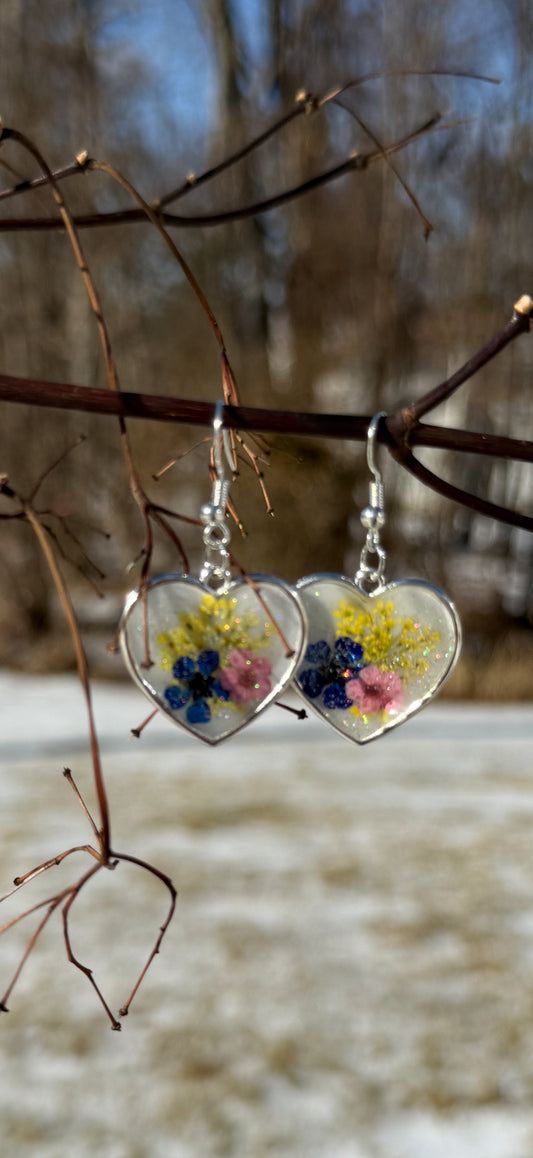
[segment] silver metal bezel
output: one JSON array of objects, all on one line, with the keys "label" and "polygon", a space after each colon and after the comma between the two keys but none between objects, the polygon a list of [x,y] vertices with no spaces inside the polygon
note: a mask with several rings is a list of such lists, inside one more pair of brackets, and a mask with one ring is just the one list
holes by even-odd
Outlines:
[{"label": "silver metal bezel", "polygon": [[369,743],[391,730],[400,727],[421,711],[429,701],[433,699],[444,685],[454,669],[460,654],[462,642],[462,628],[458,612],[452,600],[438,587],[420,578],[403,578],[382,585],[370,593],[361,588],[351,579],[343,575],[334,573],[319,573],[299,579],[295,585],[297,591],[324,581],[329,581],[344,585],[352,592],[367,600],[372,600],[396,588],[409,586],[423,588],[432,592],[449,611],[455,631],[455,651],[449,666],[435,687],[421,698],[401,721],[393,720],[385,724],[371,735],[363,738],[352,737],[336,724],[333,718],[325,715],[301,689],[296,676],[294,680],[295,689],[308,707],[325,722],[347,740],[362,745]]},{"label": "silver metal bezel", "polygon": [[[297,612],[301,630],[300,646],[295,648],[295,656],[287,660],[287,669],[281,681],[277,681],[272,693],[258,704],[257,709],[238,725],[229,728],[216,738],[201,733],[182,720],[178,719],[159,694],[140,673],[132,655],[128,639],[128,622],[133,610],[144,597],[139,589],[131,591],[126,598],[123,612],[119,626],[119,643],[126,667],[132,679],[147,698],[168,718],[187,733],[213,746],[236,734],[247,726],[285,691],[293,679],[307,645],[307,616],[296,589],[275,576],[263,574],[250,574],[249,578],[255,583],[277,587],[290,597]],[[217,594],[200,581],[188,575],[169,573],[154,577],[148,582],[146,588],[147,592],[160,585],[184,584],[216,598]],[[222,594],[229,594],[234,591],[248,586],[244,579],[237,578],[228,583]]]}]

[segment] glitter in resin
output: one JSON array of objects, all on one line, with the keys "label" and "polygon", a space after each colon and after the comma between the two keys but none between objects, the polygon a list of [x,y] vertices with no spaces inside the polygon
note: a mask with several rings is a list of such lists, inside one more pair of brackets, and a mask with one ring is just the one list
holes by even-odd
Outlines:
[{"label": "glitter in resin", "polygon": [[311,699],[315,699],[326,709],[347,711],[366,722],[369,717],[379,717],[384,721],[402,708],[411,685],[417,685],[429,667],[429,663],[441,638],[439,632],[411,618],[397,615],[393,601],[378,600],[375,607],[368,611],[362,610],[344,598],[333,611],[337,637],[332,647],[323,638],[309,644],[305,656],[308,665],[299,673],[298,680],[304,693]]}]

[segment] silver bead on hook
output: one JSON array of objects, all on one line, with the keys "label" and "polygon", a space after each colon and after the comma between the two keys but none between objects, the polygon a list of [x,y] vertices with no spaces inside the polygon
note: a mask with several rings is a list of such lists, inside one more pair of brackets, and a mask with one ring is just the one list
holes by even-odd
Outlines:
[{"label": "silver bead on hook", "polygon": [[211,501],[202,505],[199,516],[204,524],[203,539],[206,550],[206,555],[200,575],[200,580],[210,586],[216,594],[223,592],[231,578],[231,571],[229,561],[229,553],[226,548],[231,536],[226,520],[226,507],[231,481],[225,476],[224,457],[233,471],[233,461],[229,433],[223,426],[223,415],[224,403],[220,401],[216,404],[213,422],[213,456],[216,474],[213,486]]},{"label": "silver bead on hook", "polygon": [[[369,502],[360,515],[361,524],[367,531],[366,539],[361,554],[359,568],[355,577],[356,583],[377,591],[383,584],[386,554],[379,541],[379,531],[385,525],[384,491],[382,477],[376,463],[375,448],[376,434],[381,418],[386,416],[386,412],[380,410],[372,419],[369,425],[367,435],[367,462],[372,478],[369,484]],[[374,563],[369,560],[373,555]]]}]

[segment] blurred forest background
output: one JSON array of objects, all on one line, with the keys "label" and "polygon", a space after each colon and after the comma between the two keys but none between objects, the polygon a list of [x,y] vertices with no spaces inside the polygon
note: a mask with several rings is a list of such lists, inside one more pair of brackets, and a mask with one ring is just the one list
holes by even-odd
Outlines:
[{"label": "blurred forest background", "polygon": [[[386,144],[404,135],[438,112],[467,122],[416,142],[393,159],[435,228],[426,241],[423,223],[389,166],[380,162],[267,213],[223,225],[172,231],[221,324],[244,405],[368,414],[412,400],[452,372],[505,323],[518,296],[533,289],[531,214],[533,194],[533,11],[529,0],[328,0],[162,0],[150,4],[123,0],[4,0],[0,7],[0,110],[5,124],[29,134],[53,168],[69,163],[82,150],[121,169],[150,201],[238,148],[291,106],[299,89],[316,94],[375,69],[461,69],[501,79],[499,87],[464,79],[410,76],[377,80],[352,90],[321,114],[300,118],[237,166],[175,204],[179,214],[216,213],[273,195],[372,145],[354,113]],[[442,500],[409,477],[383,454],[390,580],[415,573],[439,584],[456,600],[466,627],[465,657],[450,685],[451,695],[523,699],[530,695],[533,676],[533,540],[525,532],[498,524]],[[139,515],[129,495],[115,420],[1,403],[1,466],[17,490],[27,492],[58,454],[82,433],[89,437],[44,483],[39,502],[62,515],[92,560],[105,572],[102,602],[70,563],[67,570],[95,670],[122,675],[120,660],[106,652],[125,592],[137,574],[125,570],[143,542]],[[218,350],[197,302],[152,226],[137,224],[83,231],[83,241],[102,299],[123,389],[215,401],[221,395]],[[368,498],[364,448],[347,442],[273,439],[266,480],[276,519],[270,518],[246,463],[232,493],[249,535],[241,544],[235,530],[232,547],[243,565],[292,579],[316,571],[355,572],[363,535],[357,514]],[[4,373],[94,386],[106,384],[94,319],[64,232],[51,233],[0,233],[0,365]],[[40,552],[29,528],[8,519],[0,526],[0,664],[37,671],[73,667],[72,650]],[[532,346],[526,336],[510,347],[427,421],[532,439]],[[141,476],[153,497],[193,517],[210,494],[205,444],[185,457],[156,485],[150,475],[205,436],[207,431],[132,420],[130,430]],[[508,506],[528,509],[532,467],[447,452],[421,452],[422,459],[458,484]],[[130,207],[125,193],[99,173],[66,180],[63,191],[75,212]],[[48,189],[2,203],[1,216],[56,213]],[[0,155],[1,187],[38,171],[11,143]],[[64,550],[80,563],[83,555],[52,514],[49,519]],[[160,543],[153,563],[156,571],[180,566],[167,544]],[[183,538],[194,566],[200,559],[200,534],[186,527]]]}]

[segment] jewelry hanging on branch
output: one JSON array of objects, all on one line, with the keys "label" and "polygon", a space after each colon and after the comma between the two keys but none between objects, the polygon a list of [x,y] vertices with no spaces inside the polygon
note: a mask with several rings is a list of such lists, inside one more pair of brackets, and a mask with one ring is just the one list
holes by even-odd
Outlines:
[{"label": "jewelry hanging on branch", "polygon": [[225,514],[230,482],[225,476],[224,457],[232,470],[233,466],[227,431],[223,429],[223,404],[218,402],[213,423],[213,457],[216,474],[210,502],[201,507],[205,556],[199,580],[183,575],[161,575],[127,597],[119,634],[122,652],[130,674],[147,697],[174,722],[209,744],[215,744],[239,731],[269,705],[291,681],[306,646],[306,619],[298,593],[278,578],[267,575],[250,575],[243,579],[232,579],[229,550],[230,531]]},{"label": "jewelry hanging on branch", "polygon": [[367,438],[367,463],[372,476],[369,491],[369,505],[361,512],[361,522],[367,533],[355,581],[336,575],[319,575],[303,578],[295,585],[308,615],[309,642],[296,676],[296,687],[310,707],[344,736],[361,744],[366,742],[403,723],[432,699],[449,675],[459,655],[462,628],[454,605],[440,589],[422,580],[408,579],[385,584],[386,553],[380,542],[380,532],[385,522],[383,482],[375,460],[374,445],[379,422],[385,412],[378,412],[370,422]]}]

